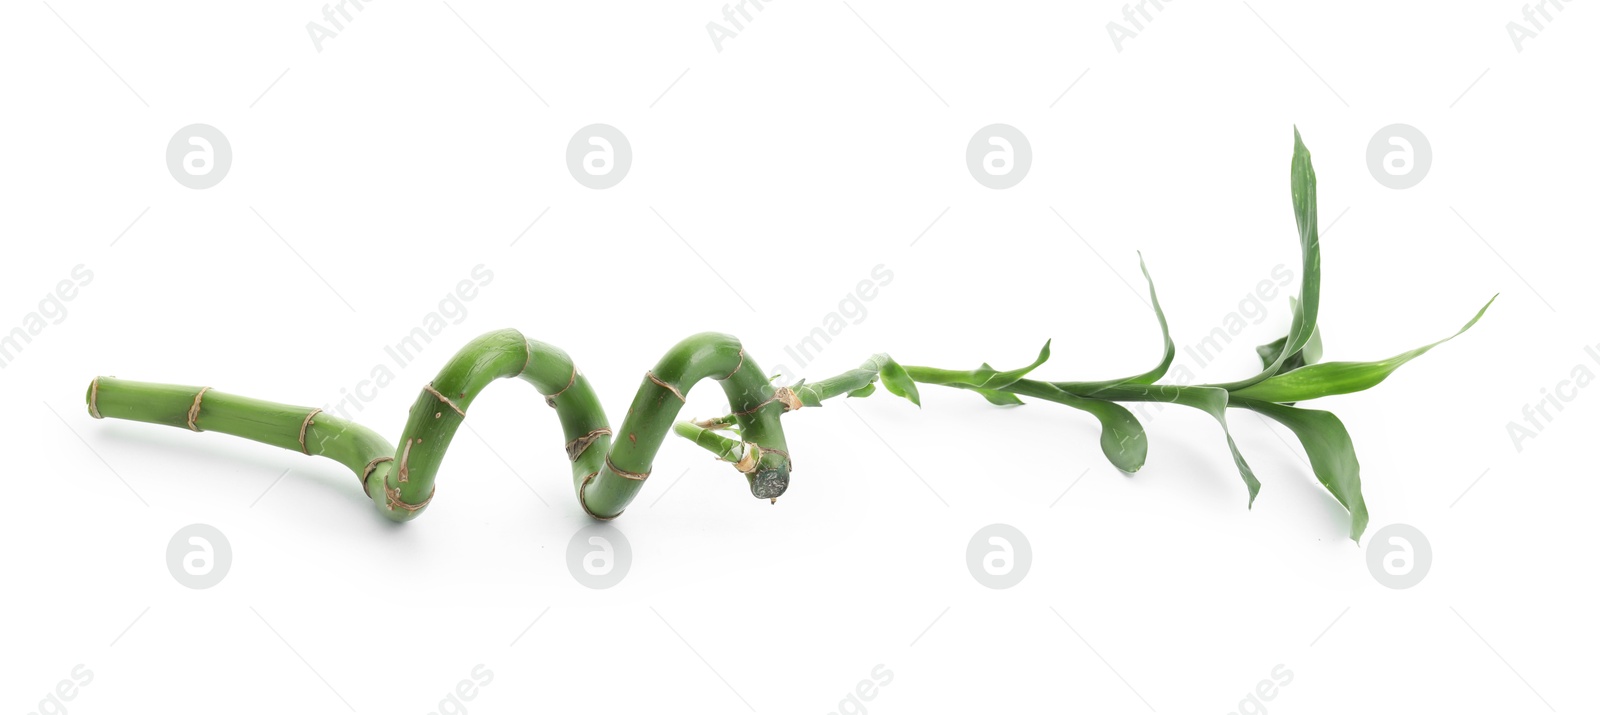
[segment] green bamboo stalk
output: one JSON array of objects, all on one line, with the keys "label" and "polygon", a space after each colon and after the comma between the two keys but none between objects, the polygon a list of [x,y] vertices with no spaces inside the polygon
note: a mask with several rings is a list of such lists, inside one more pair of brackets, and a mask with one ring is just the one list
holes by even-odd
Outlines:
[{"label": "green bamboo stalk", "polygon": [[[1351,537],[1358,540],[1368,522],[1359,466],[1348,431],[1332,413],[1298,407],[1299,401],[1374,387],[1404,364],[1441,344],[1443,340],[1376,362],[1318,363],[1322,350],[1316,319],[1320,300],[1321,243],[1316,231],[1316,183],[1309,153],[1296,130],[1291,166],[1291,198],[1299,233],[1303,271],[1287,336],[1257,349],[1264,366],[1257,375],[1237,382],[1202,385],[1157,384],[1172,363],[1176,351],[1149,272],[1140,259],[1163,340],[1163,356],[1154,369],[1130,377],[1095,381],[1038,381],[1027,376],[1051,357],[1048,341],[1031,364],[1002,372],[985,363],[972,371],[902,365],[885,354],[874,355],[859,367],[817,382],[775,388],[734,338],[712,332],[693,336],[672,347],[643,378],[623,424],[613,432],[594,391],[564,352],[508,329],[476,338],[452,358],[416,399],[397,448],[363,427],[313,409],[254,400],[200,388],[96,378],[86,396],[90,414],[226,433],[335,460],[356,473],[366,493],[387,517],[401,522],[416,517],[431,501],[444,453],[477,393],[495,379],[519,377],[533,384],[560,417],[579,504],[595,519],[619,516],[641,488],[669,428],[743,473],[753,496],[774,500],[786,491],[793,468],[780,423],[781,415],[842,396],[867,397],[877,385],[920,406],[919,384],[971,390],[997,406],[1022,405],[1022,397],[1046,400],[1087,412],[1101,423],[1101,450],[1116,467],[1130,474],[1144,466],[1148,444],[1143,425],[1120,402],[1169,402],[1202,410],[1219,422],[1252,504],[1261,484],[1228,433],[1227,408],[1251,409],[1286,426],[1299,438],[1316,477],[1351,515]],[[709,420],[673,424],[691,388],[707,378],[720,382],[732,412]],[[1455,335],[1473,326],[1487,309],[1487,305]]]},{"label": "green bamboo stalk", "polygon": [[[884,362],[889,360],[886,355],[875,355],[860,367],[814,383],[807,383],[803,380],[794,386],[776,388],[775,398],[784,404],[785,412],[797,410],[804,406],[818,407],[825,400],[842,395],[865,397],[873,392]],[[697,427],[710,430],[733,428],[737,426],[736,414],[730,414],[689,423],[688,427]],[[687,433],[680,431],[682,435],[698,442],[698,433]]]},{"label": "green bamboo stalk", "polygon": [[690,389],[707,377],[720,383],[735,412],[731,419],[760,451],[746,475],[753,494],[773,500],[788,488],[790,464],[778,415],[784,411],[774,389],[734,337],[709,332],[693,336],[672,347],[644,378],[628,414],[614,434],[594,390],[564,351],[508,329],[476,337],[452,357],[414,402],[397,448],[367,428],[317,409],[267,402],[198,387],[138,382],[101,376],[91,383],[86,398],[90,415],[225,433],[334,460],[352,470],[382,513],[397,522],[415,518],[431,501],[443,456],[476,396],[493,380],[519,377],[533,385],[557,413],[562,426],[578,499],[586,512],[599,519],[615,518],[628,506],[650,474],[655,454]]}]

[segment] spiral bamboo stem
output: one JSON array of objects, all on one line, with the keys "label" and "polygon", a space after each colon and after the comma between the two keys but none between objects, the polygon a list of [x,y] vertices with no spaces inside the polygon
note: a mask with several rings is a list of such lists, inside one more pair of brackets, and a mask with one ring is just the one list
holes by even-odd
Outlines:
[{"label": "spiral bamboo stem", "polygon": [[731,419],[760,451],[744,470],[753,493],[773,500],[788,487],[790,465],[779,419],[783,406],[770,383],[734,337],[713,333],[695,335],[673,346],[643,378],[623,424],[613,430],[596,394],[565,352],[510,329],[485,334],[465,345],[419,393],[397,446],[369,429],[313,408],[292,406],[228,394],[208,388],[139,382],[105,377],[94,379],[86,396],[90,415],[225,433],[337,461],[355,472],[364,490],[387,518],[402,522],[416,517],[431,502],[443,457],[479,392],[496,379],[520,378],[532,384],[556,412],[565,436],[565,445],[580,506],[595,518],[609,519],[621,514],[650,476],[657,451],[691,388],[707,378],[718,381],[737,415]]}]

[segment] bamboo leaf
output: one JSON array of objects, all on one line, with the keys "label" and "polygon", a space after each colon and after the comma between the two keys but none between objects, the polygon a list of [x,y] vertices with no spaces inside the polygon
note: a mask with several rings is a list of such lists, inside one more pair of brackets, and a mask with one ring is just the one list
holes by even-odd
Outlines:
[{"label": "bamboo leaf", "polygon": [[799,398],[803,406],[820,407],[825,400],[841,395],[849,395],[855,397],[866,397],[875,391],[874,384],[880,377],[880,367],[876,357],[867,361],[862,366],[832,377],[810,383],[801,380],[799,384],[791,388]]},{"label": "bamboo leaf", "polygon": [[[1284,360],[1279,368],[1279,374],[1286,373],[1319,361],[1322,354],[1322,348],[1320,330],[1313,331],[1311,338],[1303,349]],[[1275,363],[1287,340],[1287,336],[1269,343],[1258,346],[1256,350],[1262,361],[1264,369],[1270,367]]]},{"label": "bamboo leaf", "polygon": [[808,406],[813,407],[820,406],[822,398],[816,391],[816,386],[807,384],[806,379],[802,378],[788,387],[801,402],[802,406]]},{"label": "bamboo leaf", "polygon": [[1294,357],[1298,357],[1299,363],[1296,367],[1313,364],[1320,362],[1323,355],[1323,344],[1319,325],[1313,329],[1307,342],[1300,352]]},{"label": "bamboo leaf", "polygon": [[982,396],[992,404],[1003,406],[1011,406],[1025,404],[1022,400],[1013,393],[979,388],[971,388]]},{"label": "bamboo leaf", "polygon": [[[1013,406],[1025,404],[1017,395],[1004,390],[982,388],[973,384],[972,376],[983,371],[996,372],[988,363],[983,363],[978,371],[940,371],[942,382],[930,383],[962,388],[971,390],[979,394],[992,404],[1003,406]],[[913,368],[919,370],[927,370],[924,368]]]},{"label": "bamboo leaf", "polygon": [[1164,402],[1183,405],[1202,410],[1216,419],[1223,430],[1233,459],[1242,479],[1246,483],[1251,506],[1259,491],[1260,483],[1247,463],[1232,437],[1226,419],[1226,411],[1229,401],[1229,394],[1221,388],[1206,386],[1151,385],[1125,385],[1105,389],[1099,395],[1105,399],[1123,401]]},{"label": "bamboo leaf", "polygon": [[1320,299],[1320,246],[1317,223],[1316,179],[1310,156],[1296,127],[1294,134],[1295,144],[1291,167],[1291,197],[1300,239],[1302,255],[1301,288],[1298,301],[1293,303],[1291,325],[1283,347],[1279,349],[1274,360],[1255,376],[1239,381],[1213,386],[1232,391],[1243,389],[1280,373],[1290,358],[1299,353],[1308,344],[1315,333]]},{"label": "bamboo leaf", "polygon": [[1093,394],[1105,388],[1128,384],[1152,384],[1164,376],[1175,358],[1175,346],[1171,338],[1166,318],[1160,304],[1153,281],[1140,253],[1140,267],[1148,285],[1151,304],[1161,330],[1163,343],[1163,357],[1156,367],[1144,373],[1121,379],[1089,382],[1055,383],[1064,389],[1080,394]]},{"label": "bamboo leaf", "polygon": [[1262,368],[1266,369],[1271,367],[1277,359],[1287,341],[1287,335],[1268,343],[1257,346],[1256,351],[1262,362]]},{"label": "bamboo leaf", "polygon": [[1081,398],[1081,402],[1072,406],[1090,413],[1102,424],[1100,446],[1107,459],[1119,470],[1129,473],[1136,472],[1144,466],[1148,450],[1148,438],[1142,425],[1128,409],[1111,402],[1089,398]]},{"label": "bamboo leaf", "polygon": [[[1011,391],[1073,407],[1088,412],[1100,422],[1102,427],[1100,444],[1109,461],[1120,470],[1131,473],[1141,468],[1145,462],[1148,448],[1146,435],[1142,426],[1130,411],[1109,401],[1076,395],[1060,389],[1049,383],[1020,379],[1003,391],[988,390],[958,381],[948,381],[933,383],[975,391],[996,405],[1019,405],[1023,402]],[[927,368],[911,368],[920,377],[944,377],[948,371],[931,370]]]},{"label": "bamboo leaf", "polygon": [[876,354],[866,364],[877,370],[884,387],[892,394],[905,398],[920,407],[920,394],[915,383],[907,373],[905,369],[886,354]]},{"label": "bamboo leaf", "polygon": [[1009,371],[1001,372],[996,371],[985,362],[978,371],[974,371],[975,376],[979,381],[976,386],[989,390],[1000,390],[1022,378],[1049,359],[1051,341],[1047,340],[1034,362],[1027,366]]},{"label": "bamboo leaf", "polygon": [[1144,427],[1129,409],[1112,401],[1098,400],[1088,397],[1079,397],[1068,392],[1061,392],[1062,400],[1052,400],[1091,413],[1101,426],[1101,450],[1112,465],[1125,472],[1138,472],[1150,450],[1149,438],[1144,431]]},{"label": "bamboo leaf", "polygon": [[[987,363],[982,363],[978,369],[961,371],[940,369],[936,370],[917,368],[926,375],[920,381],[932,384],[968,388],[980,388],[984,391],[995,392],[1003,391],[1049,359],[1051,342],[1047,340],[1034,362],[1021,368],[1002,372],[995,369]],[[1020,401],[1012,402],[1003,397],[996,397],[989,400],[993,402],[997,399],[1004,400],[995,404],[1020,404]],[[888,356],[875,356],[874,361],[869,361],[869,365],[876,365],[875,359]],[[887,382],[887,373],[883,376]]]},{"label": "bamboo leaf", "polygon": [[[1314,329],[1305,346],[1297,353],[1284,360],[1280,368],[1280,373],[1294,370],[1307,365],[1317,363],[1321,359],[1323,348],[1319,327]],[[1263,362],[1263,369],[1271,368],[1287,341],[1288,335],[1270,343],[1259,346],[1255,349]],[[1291,309],[1294,309],[1298,302],[1295,298],[1291,297]]]},{"label": "bamboo leaf", "polygon": [[1330,412],[1292,407],[1256,400],[1236,397],[1233,404],[1270,417],[1289,428],[1297,437],[1306,451],[1316,478],[1351,514],[1350,538],[1358,542],[1368,523],[1369,517],[1361,491],[1359,463],[1348,432],[1340,420]]},{"label": "bamboo leaf", "polygon": [[822,406],[823,397],[819,395],[815,387],[811,385],[806,385],[797,383],[790,388],[799,399],[802,405],[806,407],[818,407]]},{"label": "bamboo leaf", "polygon": [[1235,397],[1252,400],[1281,403],[1296,402],[1327,396],[1357,392],[1377,385],[1404,364],[1468,330],[1483,316],[1493,302],[1493,297],[1473,318],[1454,334],[1438,341],[1400,354],[1384,360],[1369,362],[1332,362],[1310,365],[1275,376],[1234,393]]},{"label": "bamboo leaf", "polygon": [[[990,403],[1001,406],[1012,406],[1025,404],[1019,397],[1009,392],[974,387],[973,390],[981,395]],[[979,370],[994,370],[988,363],[983,363]]]},{"label": "bamboo leaf", "polygon": [[1138,471],[1146,461],[1148,449],[1147,436],[1143,427],[1129,410],[1112,402],[1099,399],[1078,396],[1059,389],[1047,383],[1033,383],[1030,395],[1088,412],[1100,422],[1102,428],[1100,440],[1102,451],[1110,462],[1119,470],[1130,473]]}]

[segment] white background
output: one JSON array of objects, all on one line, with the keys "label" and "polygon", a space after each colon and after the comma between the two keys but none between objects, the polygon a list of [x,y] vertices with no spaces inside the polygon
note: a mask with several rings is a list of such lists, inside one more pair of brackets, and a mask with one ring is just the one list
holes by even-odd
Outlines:
[{"label": "white background", "polygon": [[[371,2],[318,51],[306,32],[321,3],[54,3],[9,2],[0,23],[4,141],[0,331],[16,327],[80,263],[94,278],[4,370],[6,605],[0,620],[0,708],[29,713],[80,663],[94,674],[65,709],[90,712],[431,712],[480,663],[495,674],[466,711],[829,713],[882,663],[894,680],[845,713],[1032,711],[1231,713],[1281,663],[1294,680],[1248,712],[1583,712],[1595,709],[1593,571],[1595,397],[1581,390],[1537,437],[1514,446],[1506,427],[1589,358],[1599,306],[1592,291],[1595,8],[1574,2],[1516,50],[1505,23],[1523,20],[1520,3],[1170,3],[1117,51],[1106,23],[1124,22],[1121,3],[772,2],[718,51],[706,32],[719,3]],[[509,326],[571,352],[618,421],[643,371],[678,338],[706,329],[736,333],[763,367],[820,379],[884,350],[906,363],[952,367],[1023,364],[1054,337],[1045,379],[1095,379],[1147,370],[1159,350],[1134,251],[1149,261],[1185,363],[1203,380],[1235,379],[1259,368],[1253,347],[1286,331],[1287,297],[1204,369],[1184,355],[1281,263],[1299,271],[1287,176],[1294,124],[1315,156],[1325,231],[1322,323],[1329,359],[1378,359],[1450,334],[1495,292],[1502,296],[1479,326],[1365,393],[1319,401],[1344,419],[1357,444],[1373,526],[1413,524],[1432,542],[1433,570],[1408,591],[1380,586],[1288,432],[1235,412],[1236,439],[1265,484],[1252,511],[1214,421],[1175,407],[1152,416],[1148,466],[1124,477],[1100,456],[1092,419],[1053,404],[997,409],[971,395],[925,388],[923,410],[885,394],[787,417],[797,473],[776,507],[753,499],[736,473],[671,439],[637,502],[614,525],[632,545],[632,569],[616,588],[589,590],[567,572],[566,543],[588,521],[574,500],[556,420],[526,384],[496,385],[482,396],[445,464],[437,500],[419,521],[387,524],[338,465],[224,436],[88,418],[81,396],[94,375],[187,384],[314,407],[337,403],[480,262],[495,274],[465,315],[354,416],[393,439],[417,390],[464,341]],[[599,192],[577,184],[563,158],[574,131],[599,121],[628,135],[635,163],[621,184]],[[232,571],[211,590],[181,587],[163,562],[168,539],[191,522],[217,526],[233,546]],[[991,522],[1015,525],[1032,544],[1032,571],[1008,591],[981,587],[964,564],[968,539]],[[1015,126],[1031,140],[1032,171],[1007,191],[979,186],[963,158],[974,131],[993,122]],[[235,154],[227,176],[210,190],[181,187],[164,165],[168,139],[193,122],[218,127]],[[1434,150],[1429,174],[1407,191],[1380,186],[1365,163],[1368,140],[1393,122],[1420,128]],[[786,354],[880,263],[895,277],[809,366]],[[719,413],[720,391],[702,385],[684,416]]]}]

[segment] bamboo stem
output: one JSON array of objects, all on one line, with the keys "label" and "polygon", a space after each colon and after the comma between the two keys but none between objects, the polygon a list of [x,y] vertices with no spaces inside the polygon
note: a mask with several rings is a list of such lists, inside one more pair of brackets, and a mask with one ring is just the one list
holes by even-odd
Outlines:
[{"label": "bamboo stem", "polygon": [[772,499],[787,489],[790,465],[779,419],[784,407],[773,399],[776,392],[734,337],[712,333],[694,335],[671,348],[647,374],[622,425],[613,433],[596,394],[565,352],[509,329],[485,334],[465,345],[418,394],[397,447],[367,428],[318,410],[236,396],[205,388],[140,382],[104,377],[92,381],[86,399],[91,416],[132,420],[202,431],[217,431],[312,455],[330,457],[354,472],[383,515],[400,522],[414,518],[430,503],[444,454],[478,394],[496,379],[518,377],[532,384],[558,414],[580,504],[592,516],[608,520],[621,513],[637,494],[651,470],[655,454],[691,388],[708,377],[719,382],[738,416],[732,420],[750,442],[761,445],[746,475],[753,494]]}]

